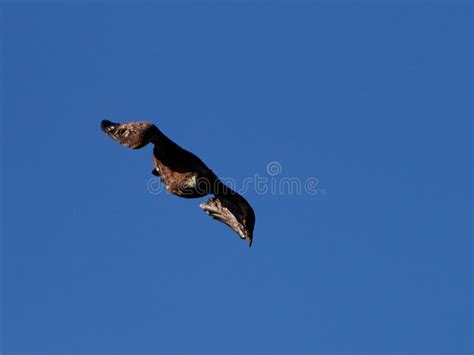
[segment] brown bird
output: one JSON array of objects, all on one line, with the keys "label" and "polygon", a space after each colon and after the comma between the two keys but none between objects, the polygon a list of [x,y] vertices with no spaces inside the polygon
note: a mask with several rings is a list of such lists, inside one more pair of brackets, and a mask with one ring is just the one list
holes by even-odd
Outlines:
[{"label": "brown bird", "polygon": [[104,119],[101,123],[101,128],[110,138],[131,149],[140,149],[150,143],[154,145],[153,153],[154,167],[152,174],[160,177],[168,192],[177,196],[187,198],[197,198],[212,194],[214,197],[199,205],[208,215],[226,224],[237,233],[242,239],[246,239],[251,247],[253,238],[253,232],[255,224],[255,214],[249,203],[240,195],[226,186],[202,160],[192,153],[180,147],[165,135],[153,124],[149,122],[134,122],[119,124]]}]

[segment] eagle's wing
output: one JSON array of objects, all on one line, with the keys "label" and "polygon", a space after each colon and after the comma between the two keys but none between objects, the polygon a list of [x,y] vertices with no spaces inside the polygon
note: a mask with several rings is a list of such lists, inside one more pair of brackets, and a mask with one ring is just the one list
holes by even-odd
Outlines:
[{"label": "eagle's wing", "polygon": [[253,210],[249,203],[240,195],[232,191],[232,193],[216,196],[210,199],[206,202],[200,204],[200,207],[209,215],[215,219],[224,223],[237,233],[242,239],[246,239],[249,243],[249,248],[252,244],[253,236],[253,231],[255,223],[255,215]]}]

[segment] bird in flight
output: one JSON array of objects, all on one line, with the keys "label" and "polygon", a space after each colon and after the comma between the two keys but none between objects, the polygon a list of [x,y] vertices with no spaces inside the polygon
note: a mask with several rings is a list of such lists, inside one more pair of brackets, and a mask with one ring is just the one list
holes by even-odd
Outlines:
[{"label": "bird in flight", "polygon": [[105,120],[101,122],[101,130],[109,137],[124,146],[133,149],[140,149],[150,143],[154,145],[153,153],[154,167],[152,174],[159,177],[169,193],[184,198],[197,198],[209,195],[215,196],[199,206],[213,218],[226,224],[239,235],[241,239],[247,240],[250,246],[252,245],[255,216],[254,211],[246,199],[225,185],[203,161],[192,153],[182,148],[165,135],[153,124],[149,122],[131,122],[122,124]]}]

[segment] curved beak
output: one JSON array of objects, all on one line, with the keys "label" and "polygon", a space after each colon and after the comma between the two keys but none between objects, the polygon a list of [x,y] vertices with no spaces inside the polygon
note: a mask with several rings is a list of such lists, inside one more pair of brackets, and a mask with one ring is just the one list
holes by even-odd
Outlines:
[{"label": "curved beak", "polygon": [[108,120],[102,120],[101,123],[101,130],[106,133],[110,133],[112,131],[118,126],[120,125],[119,123],[115,123]]},{"label": "curved beak", "polygon": [[250,234],[246,237],[247,242],[248,240],[249,246],[250,248],[252,245],[253,240],[253,236],[254,235]]}]

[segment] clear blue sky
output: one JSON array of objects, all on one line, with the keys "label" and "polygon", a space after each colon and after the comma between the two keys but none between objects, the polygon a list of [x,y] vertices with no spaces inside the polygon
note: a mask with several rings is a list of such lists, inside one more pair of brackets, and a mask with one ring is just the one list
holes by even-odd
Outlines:
[{"label": "clear blue sky", "polygon": [[[199,3],[98,4],[1,4],[3,196],[2,268],[3,352],[123,352],[196,351],[373,352],[431,352],[458,353],[471,351],[472,181],[473,54],[472,2],[395,1],[390,4],[309,2],[271,4],[253,1],[223,5],[208,1]],[[98,128],[101,118],[119,121],[150,120],[182,146],[198,154],[218,175],[240,179],[264,173],[269,161],[278,161],[283,167],[282,177],[317,177],[324,194],[280,195],[245,193],[257,213],[255,241],[251,249],[225,226],[210,219],[197,207],[201,200],[186,200],[165,194],[153,195],[146,190],[152,168],[151,147],[130,151],[107,139]]]}]

